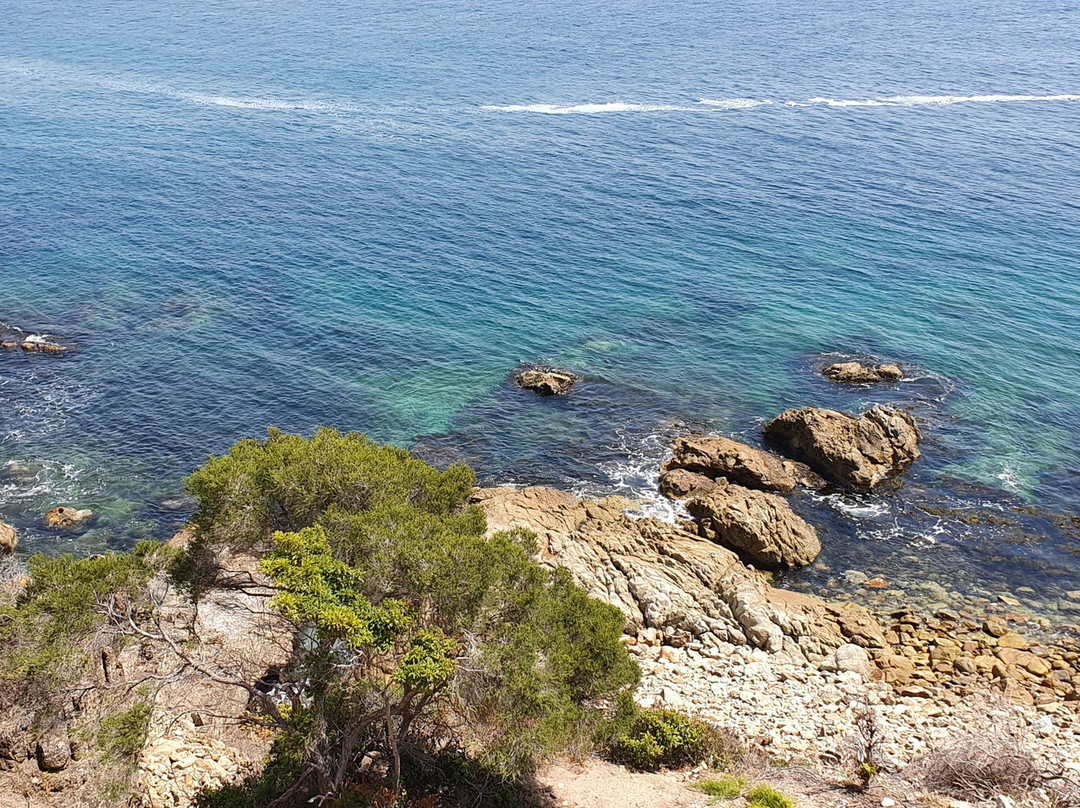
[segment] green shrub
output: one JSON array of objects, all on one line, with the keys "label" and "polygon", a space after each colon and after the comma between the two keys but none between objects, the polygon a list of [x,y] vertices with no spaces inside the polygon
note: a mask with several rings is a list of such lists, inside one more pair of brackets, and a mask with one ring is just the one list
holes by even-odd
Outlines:
[{"label": "green shrub", "polygon": [[672,710],[638,708],[627,693],[618,700],[615,718],[601,733],[607,736],[608,754],[614,761],[642,771],[655,771],[662,767],[676,768],[693,765],[705,761],[711,764],[730,763],[737,754],[734,743],[720,731],[705,722]]},{"label": "green shrub", "polygon": [[[494,776],[512,781],[580,736],[592,723],[590,703],[636,683],[640,672],[620,641],[624,617],[616,608],[585,596],[564,570],[547,571],[532,560],[536,536],[521,530],[487,536],[483,510],[467,503],[475,477],[470,469],[459,465],[440,473],[400,449],[375,445],[364,436],[320,428],[310,440],[272,430],[265,442],[243,441],[193,474],[186,485],[199,502],[195,553],[212,553],[217,545],[262,555],[260,567],[279,587],[272,604],[302,632],[293,682],[293,710],[282,712],[266,699],[262,707],[281,732],[265,777],[244,787],[256,806],[281,795],[278,783],[290,783],[287,804],[302,805],[315,794],[342,797],[365,753],[393,762],[389,791],[398,791],[400,750],[443,750],[455,746],[472,750],[477,764]],[[206,570],[205,559],[189,556],[174,572]],[[459,728],[448,737],[425,734],[448,731],[444,719],[452,714]],[[239,800],[238,792],[222,793],[221,800]]]},{"label": "green shrub", "polygon": [[132,762],[138,755],[146,740],[151,708],[147,702],[140,702],[129,710],[108,716],[101,720],[97,734],[98,745],[109,755],[121,761]]},{"label": "green shrub", "polygon": [[745,778],[726,775],[721,778],[712,778],[699,781],[694,784],[694,788],[710,796],[725,799],[734,799],[740,795],[745,785]]},{"label": "green shrub", "polygon": [[749,808],[795,808],[793,802],[782,793],[766,785],[759,785],[752,789],[746,796]]}]

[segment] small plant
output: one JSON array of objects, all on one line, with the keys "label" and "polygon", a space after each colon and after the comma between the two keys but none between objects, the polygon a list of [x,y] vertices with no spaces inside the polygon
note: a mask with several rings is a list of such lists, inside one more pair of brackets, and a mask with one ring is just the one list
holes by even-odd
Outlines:
[{"label": "small plant", "polygon": [[641,771],[655,771],[662,767],[679,767],[692,765],[705,761],[712,765],[731,762],[737,755],[736,747],[732,740],[717,729],[703,721],[672,710],[638,708],[629,693],[623,693],[618,700],[616,715],[609,726],[608,753],[614,761]]},{"label": "small plant", "polygon": [[794,804],[790,799],[780,792],[766,785],[759,785],[752,789],[747,795],[747,800],[749,808],[795,808]]},{"label": "small plant", "polygon": [[734,799],[740,795],[745,785],[745,778],[726,775],[720,778],[713,778],[700,781],[694,784],[694,788],[710,796],[720,799]]},{"label": "small plant", "polygon": [[101,721],[97,734],[97,742],[105,752],[117,759],[125,762],[134,760],[141,750],[145,742],[151,711],[150,705],[143,701],[127,711],[106,717]]},{"label": "small plant", "polygon": [[864,789],[868,787],[872,779],[877,775],[880,756],[880,748],[884,740],[882,730],[875,711],[869,705],[860,705],[854,712],[854,730],[849,739],[851,754],[850,760],[854,765],[858,786]]}]

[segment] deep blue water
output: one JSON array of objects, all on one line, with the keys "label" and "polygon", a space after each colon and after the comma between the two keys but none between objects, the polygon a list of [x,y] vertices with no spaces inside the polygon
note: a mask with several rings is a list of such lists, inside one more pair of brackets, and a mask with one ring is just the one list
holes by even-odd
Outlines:
[{"label": "deep blue water", "polygon": [[[61,358],[0,353],[0,515],[19,528],[25,549],[92,551],[171,531],[188,515],[180,480],[206,456],[271,425],[305,433],[322,422],[475,464],[484,481],[551,482],[584,491],[649,492],[651,470],[681,423],[755,437],[761,421],[792,405],[824,404],[853,410],[880,399],[914,405],[927,426],[926,456],[901,487],[870,498],[801,502],[823,531],[826,563],[919,578],[920,559],[971,591],[1032,587],[1047,602],[1080,585],[1080,540],[1068,520],[1080,507],[1080,11],[1076,2],[656,3],[238,2],[0,2],[0,322],[77,339],[79,351]],[[815,373],[826,354],[869,354],[910,363],[913,381],[891,390],[838,390]],[[520,361],[558,362],[585,376],[579,395],[563,401],[537,400],[506,385]],[[102,515],[91,530],[74,538],[41,531],[40,515],[58,503],[92,507]],[[941,504],[1013,514],[1015,527],[970,523],[928,512]]]}]

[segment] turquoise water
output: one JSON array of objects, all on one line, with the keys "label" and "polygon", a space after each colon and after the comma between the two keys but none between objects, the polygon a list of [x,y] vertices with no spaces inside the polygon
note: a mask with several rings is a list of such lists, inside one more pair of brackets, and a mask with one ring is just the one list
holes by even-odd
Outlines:
[{"label": "turquoise water", "polygon": [[[755,437],[760,421],[791,405],[822,404],[853,409],[881,399],[915,405],[927,424],[926,457],[901,490],[839,507],[807,501],[838,560],[902,559],[931,541],[944,568],[970,569],[971,587],[1015,587],[1041,570],[1040,587],[1078,589],[1077,539],[1050,517],[1078,512],[1080,484],[1080,8],[1075,3],[865,4],[565,3],[186,2],[0,3],[0,322],[74,338],[80,350],[62,358],[0,353],[0,517],[19,527],[26,549],[91,551],[169,532],[188,515],[180,480],[206,456],[272,425],[303,432],[322,422],[475,464],[485,481],[551,482],[586,491],[647,492],[665,439],[686,424]],[[872,355],[909,362],[913,381],[895,390],[837,390],[815,375],[831,353]],[[1045,509],[1016,542],[981,528],[935,522],[917,504],[940,500],[963,506]],[[562,363],[585,377],[578,398],[535,400],[507,386],[508,373],[523,360]],[[62,502],[97,509],[99,522],[78,537],[41,531],[41,513]]]}]

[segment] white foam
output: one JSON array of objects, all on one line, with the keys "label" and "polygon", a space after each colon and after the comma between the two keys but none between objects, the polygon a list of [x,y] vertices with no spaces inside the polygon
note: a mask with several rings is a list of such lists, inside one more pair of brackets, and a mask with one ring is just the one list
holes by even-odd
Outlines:
[{"label": "white foam", "polygon": [[480,108],[485,111],[512,113],[529,113],[559,115],[569,115],[576,114],[589,115],[610,113],[694,111],[692,107],[658,104],[615,102],[604,102],[606,103],[550,104],[485,105]]},{"label": "white foam", "polygon": [[722,109],[749,109],[773,104],[773,100],[761,100],[745,98],[709,99],[701,98],[698,103],[711,107]]}]

